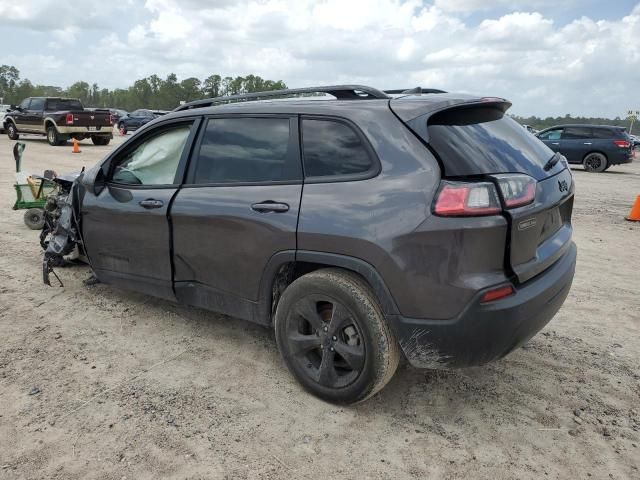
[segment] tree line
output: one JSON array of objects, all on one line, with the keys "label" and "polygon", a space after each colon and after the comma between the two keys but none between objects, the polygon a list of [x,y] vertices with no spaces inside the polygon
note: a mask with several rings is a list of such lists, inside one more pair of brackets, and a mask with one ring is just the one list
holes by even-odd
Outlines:
[{"label": "tree line", "polygon": [[513,119],[523,125],[528,125],[538,130],[541,130],[558,125],[567,124],[581,124],[604,125],[621,126],[626,128],[629,133],[636,134],[640,134],[640,124],[634,121],[633,128],[633,132],[629,131],[630,125],[630,120],[617,117],[613,119],[598,117],[574,117],[569,114],[564,116],[540,118],[535,116],[524,117],[520,116],[512,116]]},{"label": "tree line", "polygon": [[127,88],[108,89],[99,87],[97,83],[90,84],[84,81],[75,82],[66,89],[58,86],[44,85],[34,85],[28,78],[21,79],[19,70],[13,66],[4,65],[0,66],[0,96],[5,104],[19,104],[24,98],[36,96],[56,96],[78,98],[86,107],[103,107],[120,108],[130,111],[140,108],[167,110],[175,109],[183,100],[187,102],[204,98],[272,90],[287,89],[286,84],[281,80],[269,80],[253,75],[231,77],[214,74],[203,80],[193,77],[179,81],[175,74],[171,73],[164,79],[155,74],[145,78],[137,80]]}]

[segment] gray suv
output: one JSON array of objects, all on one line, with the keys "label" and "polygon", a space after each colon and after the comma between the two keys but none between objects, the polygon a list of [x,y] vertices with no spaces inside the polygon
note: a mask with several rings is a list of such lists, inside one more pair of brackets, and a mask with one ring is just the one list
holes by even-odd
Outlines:
[{"label": "gray suv", "polygon": [[[441,369],[478,365],[503,357],[535,335],[557,312],[570,290],[576,261],[571,222],[575,184],[565,161],[504,114],[511,104],[504,99],[414,91],[394,96],[366,86],[345,85],[243,95],[192,102],[148,124],[72,184],[67,198],[62,194],[51,230],[45,233],[44,281],[54,266],[77,245],[100,281],[274,327],[279,350],[294,377],[310,392],[331,402],[350,403],[370,398],[390,380],[402,356],[415,367]],[[330,101],[302,95],[319,92],[334,96]],[[279,97],[299,95],[282,102]]]}]

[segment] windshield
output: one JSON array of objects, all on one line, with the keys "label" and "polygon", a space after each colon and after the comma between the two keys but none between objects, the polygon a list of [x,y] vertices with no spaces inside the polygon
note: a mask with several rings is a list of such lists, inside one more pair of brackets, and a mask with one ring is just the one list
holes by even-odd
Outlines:
[{"label": "windshield", "polygon": [[431,117],[428,126],[430,144],[441,158],[446,176],[465,176],[482,174],[515,172],[528,174],[539,180],[547,177],[552,172],[544,172],[544,166],[554,154],[547,146],[498,109],[489,107],[472,107],[446,110]]},{"label": "windshield", "polygon": [[47,102],[47,110],[52,111],[79,111],[83,110],[82,105],[79,100],[69,99],[49,99]]}]

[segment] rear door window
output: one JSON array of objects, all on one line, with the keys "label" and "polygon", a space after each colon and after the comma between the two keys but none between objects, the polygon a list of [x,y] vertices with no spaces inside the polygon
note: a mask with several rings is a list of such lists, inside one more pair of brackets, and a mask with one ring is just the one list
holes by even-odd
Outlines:
[{"label": "rear door window", "polygon": [[283,182],[301,180],[301,168],[297,144],[297,135],[291,135],[291,119],[283,117],[261,118],[239,117],[235,118],[210,118],[200,144],[194,176],[194,184],[245,184]]},{"label": "rear door window", "polygon": [[592,135],[592,129],[588,127],[565,127],[562,136],[562,140],[581,140],[593,138]]},{"label": "rear door window", "polygon": [[449,109],[431,116],[428,123],[429,142],[440,158],[444,169],[445,176],[453,177],[508,172],[529,174],[537,179],[546,178],[551,172],[544,172],[544,166],[554,154],[546,145],[530,134],[520,125],[497,108],[480,106],[478,107]]},{"label": "rear door window", "polygon": [[349,125],[340,121],[319,119],[303,118],[302,123],[302,137],[304,170],[306,178],[349,177],[366,175],[375,169],[372,154],[360,135]]}]

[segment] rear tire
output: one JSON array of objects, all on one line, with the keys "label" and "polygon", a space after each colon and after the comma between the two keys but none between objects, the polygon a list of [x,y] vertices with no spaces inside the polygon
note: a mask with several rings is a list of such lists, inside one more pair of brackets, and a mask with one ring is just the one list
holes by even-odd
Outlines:
[{"label": "rear tire", "polygon": [[24,215],[24,222],[26,226],[33,230],[42,230],[45,224],[44,211],[38,208],[33,208],[27,210]]},{"label": "rear tire", "polygon": [[19,139],[19,135],[17,129],[13,123],[11,122],[10,121],[7,125],[6,130],[7,135],[10,140],[17,140]]},{"label": "rear tire", "polygon": [[275,330],[278,347],[290,371],[306,390],[329,402],[348,404],[366,400],[378,392],[392,377],[399,363],[400,357],[399,346],[387,323],[377,300],[367,284],[358,276],[350,272],[337,269],[323,269],[312,272],[297,279],[285,290],[277,306],[275,317]]},{"label": "rear tire", "polygon": [[595,172],[599,173],[602,172],[608,168],[608,162],[606,156],[600,153],[594,152],[587,154],[584,158],[583,163],[585,171],[590,172]]}]

